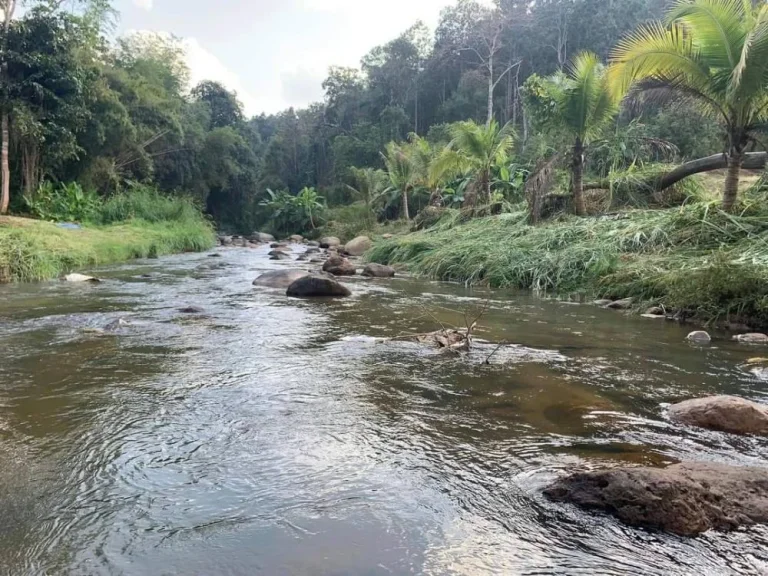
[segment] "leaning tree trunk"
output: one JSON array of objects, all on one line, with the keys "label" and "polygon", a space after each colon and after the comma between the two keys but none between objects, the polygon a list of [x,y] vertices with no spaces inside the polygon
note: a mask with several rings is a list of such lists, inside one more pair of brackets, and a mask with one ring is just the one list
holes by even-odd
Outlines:
[{"label": "leaning tree trunk", "polygon": [[740,176],[743,160],[743,155],[741,151],[737,150],[732,150],[728,157],[726,177],[725,181],[722,208],[725,211],[731,211],[737,200]]},{"label": "leaning tree trunk", "polygon": [[408,193],[407,188],[404,188],[403,193],[403,214],[406,221],[410,221],[408,202]]},{"label": "leaning tree trunk", "polygon": [[[660,191],[670,187],[688,177],[701,173],[724,169],[728,167],[728,158],[723,152],[708,157],[692,160],[683,164],[672,170],[660,176],[655,176],[639,184],[651,190]],[[768,152],[751,152],[742,154],[742,163],[741,168],[755,170],[763,170],[768,162]],[[584,190],[599,189],[610,189],[613,183],[609,178],[584,184]]]},{"label": "leaning tree trunk", "polygon": [[586,216],[587,212],[584,197],[583,173],[584,163],[584,149],[580,138],[577,138],[576,142],[573,148],[572,169],[572,182],[574,205],[574,209],[577,216]]}]

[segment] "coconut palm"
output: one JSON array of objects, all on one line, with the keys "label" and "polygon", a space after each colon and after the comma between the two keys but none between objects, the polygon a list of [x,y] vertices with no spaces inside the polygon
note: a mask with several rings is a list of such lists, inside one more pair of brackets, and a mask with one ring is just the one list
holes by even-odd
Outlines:
[{"label": "coconut palm", "polygon": [[350,169],[355,186],[347,185],[347,188],[356,196],[364,202],[366,209],[366,219],[369,229],[373,224],[373,205],[383,194],[386,190],[387,186],[387,175],[384,171],[371,168],[358,168],[354,167]]},{"label": "coconut palm", "polygon": [[501,128],[495,120],[487,126],[479,125],[472,121],[455,123],[451,129],[452,140],[445,149],[432,163],[430,170],[430,180],[437,181],[452,176],[467,174],[471,179],[474,189],[473,198],[481,192],[484,204],[490,204],[493,168],[505,168],[515,141],[515,133],[511,122]]},{"label": "coconut palm", "polygon": [[589,52],[582,52],[575,56],[570,62],[565,73],[560,72],[549,78],[551,94],[555,104],[555,121],[568,132],[573,141],[571,148],[571,182],[575,213],[580,216],[586,216],[586,209],[583,192],[583,178],[586,147],[594,140],[601,135],[604,128],[614,118],[618,108],[618,101],[608,84],[604,68],[598,56]]},{"label": "coconut palm", "polygon": [[746,148],[754,139],[754,132],[768,116],[768,4],[761,2],[753,4],[752,0],[679,0],[667,14],[667,26],[657,23],[644,26],[621,41],[613,51],[608,76],[615,93],[622,94],[631,88],[665,92],[674,91],[680,96],[697,102],[703,111],[720,119],[725,129],[727,170],[722,205],[724,210],[731,210],[736,202],[741,169]]},{"label": "coconut palm", "polygon": [[403,216],[406,220],[410,220],[408,204],[408,194],[416,184],[418,180],[418,171],[416,163],[413,156],[413,152],[407,143],[403,144],[391,142],[385,147],[385,151],[382,155],[390,185],[387,192],[397,192],[401,195]]}]

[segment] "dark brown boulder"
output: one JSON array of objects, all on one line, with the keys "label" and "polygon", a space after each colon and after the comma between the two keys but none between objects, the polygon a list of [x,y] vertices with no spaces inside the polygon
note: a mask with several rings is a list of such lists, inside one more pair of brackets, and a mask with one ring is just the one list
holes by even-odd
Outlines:
[{"label": "dark brown boulder", "polygon": [[288,288],[286,294],[291,297],[346,297],[352,295],[349,289],[335,280],[323,275],[308,275],[294,281]]},{"label": "dark brown boulder", "polygon": [[269,259],[272,260],[291,260],[293,259],[290,254],[283,252],[278,250],[273,252],[275,253],[271,255]]},{"label": "dark brown boulder", "polygon": [[396,271],[392,267],[384,265],[374,263],[370,263],[365,266],[362,274],[364,276],[380,278],[390,278],[395,276]]},{"label": "dark brown boulder", "polygon": [[323,265],[323,271],[328,272],[336,276],[352,276],[356,274],[356,267],[348,260],[339,256],[331,256]]},{"label": "dark brown boulder", "polygon": [[670,419],[676,422],[713,430],[738,434],[751,434],[768,436],[768,406],[733,396],[713,396],[703,398],[688,400],[671,406],[668,411]]},{"label": "dark brown boulder", "polygon": [[729,531],[742,526],[768,522],[768,468],[735,467],[711,463],[682,463],[663,468],[623,468],[574,474],[557,481],[543,492],[553,501],[572,503],[584,508],[600,510],[611,514],[629,525],[662,530],[683,536],[694,536],[709,530]]},{"label": "dark brown boulder", "polygon": [[286,289],[295,281],[308,275],[310,272],[298,270],[277,270],[264,273],[253,281],[253,286],[260,286],[272,288],[279,288]]}]

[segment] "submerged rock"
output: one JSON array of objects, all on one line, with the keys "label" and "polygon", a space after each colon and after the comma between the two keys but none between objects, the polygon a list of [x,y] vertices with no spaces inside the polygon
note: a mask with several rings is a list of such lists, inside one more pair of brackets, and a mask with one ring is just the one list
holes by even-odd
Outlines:
[{"label": "submerged rock", "polygon": [[768,522],[768,469],[760,468],[734,467],[711,463],[682,463],[663,468],[624,468],[575,474],[559,480],[545,490],[543,494],[555,501],[572,503],[584,508],[601,510],[610,513],[629,525],[662,530],[683,536],[694,536],[712,529],[726,531],[742,526]]},{"label": "submerged rock", "polygon": [[178,311],[183,314],[202,314],[206,312],[203,308],[195,306],[186,306],[188,307],[179,308]]},{"label": "submerged rock", "polygon": [[280,250],[276,250],[270,253],[270,260],[280,261],[281,260],[291,260],[293,259],[290,254]]},{"label": "submerged rock", "polygon": [[316,247],[316,248],[320,247],[320,243],[317,241],[309,241],[305,244],[310,247]]},{"label": "submerged rock", "polygon": [[115,332],[122,328],[130,325],[129,321],[123,318],[119,318],[107,324],[104,328],[104,332]]},{"label": "submerged rock", "polygon": [[323,271],[328,272],[336,276],[352,276],[356,274],[356,267],[348,260],[339,256],[331,256],[323,265]]},{"label": "submerged rock", "polygon": [[732,339],[741,343],[750,344],[768,344],[768,335],[760,333],[750,333],[748,334],[743,334],[732,337],[734,338]]},{"label": "submerged rock", "polygon": [[306,271],[296,270],[277,270],[264,273],[253,281],[253,286],[260,286],[272,288],[279,288],[286,289],[294,282],[299,279],[309,275],[310,273]]},{"label": "submerged rock", "polygon": [[219,235],[218,237],[218,241],[221,246],[229,246],[233,244],[233,240],[232,236],[224,235]]},{"label": "submerged rock", "polygon": [[703,331],[694,331],[689,334],[686,338],[689,342],[700,343],[707,343],[711,342],[711,336],[707,332]]},{"label": "submerged rock", "polygon": [[722,395],[689,400],[671,406],[668,411],[669,416],[672,421],[713,430],[738,434],[751,434],[768,436],[768,407],[739,397]]},{"label": "submerged rock", "polygon": [[216,258],[220,258],[223,256],[219,253],[211,253],[207,255],[209,256],[207,257]]},{"label": "submerged rock", "polygon": [[351,256],[361,256],[372,247],[372,242],[370,238],[366,236],[359,236],[347,243],[344,248],[344,251]]},{"label": "submerged rock", "polygon": [[298,279],[291,283],[286,292],[287,296],[292,297],[346,297],[351,295],[350,290],[339,282],[324,275],[310,274]]},{"label": "submerged rock", "polygon": [[75,283],[80,283],[84,282],[91,283],[99,283],[102,281],[98,278],[77,273],[70,273],[72,274],[65,275],[62,279],[63,281]]},{"label": "submerged rock", "polygon": [[325,237],[320,239],[319,244],[320,248],[331,248],[340,246],[341,242],[339,238],[335,237]]},{"label": "submerged rock", "polygon": [[363,271],[363,276],[373,277],[380,278],[387,278],[394,277],[396,273],[395,269],[389,266],[373,263],[371,263],[366,265]]}]

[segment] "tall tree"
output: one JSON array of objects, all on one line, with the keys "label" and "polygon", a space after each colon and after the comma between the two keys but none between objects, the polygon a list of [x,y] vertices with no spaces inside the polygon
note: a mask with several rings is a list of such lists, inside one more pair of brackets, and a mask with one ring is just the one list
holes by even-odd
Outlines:
[{"label": "tall tree", "polygon": [[197,100],[206,103],[210,110],[210,129],[222,128],[228,126],[232,127],[241,124],[244,118],[242,106],[238,100],[236,94],[226,89],[222,84],[212,81],[203,81],[194,87],[191,92],[192,97]]},{"label": "tall tree", "polygon": [[768,4],[749,0],[679,0],[667,15],[667,25],[651,24],[642,27],[619,43],[612,54],[609,76],[616,94],[621,94],[633,87],[641,91],[675,92],[679,97],[695,101],[703,112],[719,118],[723,124],[727,141],[727,169],[722,206],[724,210],[732,210],[737,198],[741,170],[747,146],[755,140],[755,131],[768,117]]}]

